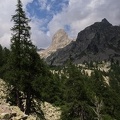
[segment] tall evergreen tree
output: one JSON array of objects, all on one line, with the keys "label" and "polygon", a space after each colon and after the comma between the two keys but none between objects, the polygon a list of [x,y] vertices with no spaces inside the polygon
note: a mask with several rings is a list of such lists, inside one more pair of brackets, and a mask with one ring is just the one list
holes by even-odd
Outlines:
[{"label": "tall evergreen tree", "polygon": [[[6,72],[6,79],[8,83],[14,87],[15,94],[15,98],[16,104],[21,110],[25,111],[26,114],[29,114],[31,109],[31,105],[34,91],[32,87],[32,84],[42,70],[43,66],[43,63],[36,51],[36,47],[32,44],[30,37],[30,30],[29,21],[31,21],[27,18],[25,13],[22,7],[22,4],[20,0],[18,0],[17,7],[16,12],[15,10],[15,15],[12,16],[12,20],[14,23],[14,25],[11,30],[12,30],[11,47],[11,52],[8,64],[8,72]],[[21,96],[21,90],[24,95],[26,101],[25,110],[22,108],[23,104]]]}]

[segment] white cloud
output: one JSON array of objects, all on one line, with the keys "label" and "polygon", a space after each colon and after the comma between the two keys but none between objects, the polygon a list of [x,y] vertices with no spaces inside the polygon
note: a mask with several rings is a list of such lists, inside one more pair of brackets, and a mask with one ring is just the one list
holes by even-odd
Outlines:
[{"label": "white cloud", "polygon": [[0,0],[0,16],[1,14],[0,21],[0,44],[2,44],[4,46],[8,46],[9,43],[10,45],[10,37],[11,33],[10,35],[10,29],[12,25],[11,20],[11,15],[15,12],[13,12],[15,8],[15,4],[13,0],[13,2],[10,0]]},{"label": "white cloud", "polygon": [[51,6],[49,3],[46,8],[48,12],[49,10],[50,12]]},{"label": "white cloud", "polygon": [[47,0],[38,0],[40,5],[40,9],[46,9],[47,5]]},{"label": "white cloud", "polygon": [[32,20],[30,24],[31,28],[32,36],[31,37],[33,41],[34,44],[38,46],[38,48],[45,48],[50,44],[50,40],[48,36],[48,35],[45,34],[41,29],[42,23],[43,25],[46,20],[40,20],[36,18],[32,17],[34,18],[31,18]]},{"label": "white cloud", "polygon": [[6,33],[1,37],[0,38],[0,44],[4,46],[5,47],[9,48],[10,46],[10,40],[11,34],[10,33]]},{"label": "white cloud", "polygon": [[49,26],[50,32],[52,34],[54,34],[56,30],[60,28],[64,28],[65,25],[69,25],[70,27],[70,31],[68,31],[70,36],[75,37],[77,36],[77,33],[89,25],[90,25],[97,21],[101,21],[103,18],[107,18],[112,24],[120,24],[120,5],[120,0],[69,0],[69,3],[67,7],[63,9],[63,11],[59,13],[58,14],[53,16],[53,18],[50,22],[48,26]]}]

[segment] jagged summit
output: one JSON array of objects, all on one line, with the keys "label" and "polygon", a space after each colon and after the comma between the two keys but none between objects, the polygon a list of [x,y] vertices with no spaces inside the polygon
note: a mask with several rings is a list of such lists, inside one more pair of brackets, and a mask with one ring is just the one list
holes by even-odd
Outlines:
[{"label": "jagged summit", "polygon": [[57,34],[66,34],[65,30],[63,29],[59,29],[54,35],[53,37]]},{"label": "jagged summit", "polygon": [[109,23],[107,19],[106,18],[102,19],[101,23],[102,22],[105,23]]},{"label": "jagged summit", "polygon": [[52,40],[52,45],[55,46],[53,45],[58,45],[59,43],[64,42],[68,40],[69,41],[67,33],[63,30],[65,29],[60,29],[53,35]]},{"label": "jagged summit", "polygon": [[109,23],[107,19],[105,17],[104,20],[103,18],[101,22],[96,22],[93,24],[85,28],[85,29],[78,33],[78,35],[76,41],[80,42],[81,41],[87,41],[87,42],[96,36],[100,36],[96,34],[102,34],[104,30],[105,31],[108,31],[106,30],[111,29],[112,25],[113,24]]},{"label": "jagged summit", "polygon": [[65,29],[60,29],[53,35],[52,39],[52,43],[51,44],[47,49],[40,52],[39,53],[42,58],[46,58],[51,55],[51,54],[55,52],[59,49],[63,48],[68,45],[72,40],[73,42],[73,40],[69,38],[67,34],[64,30]]},{"label": "jagged summit", "polygon": [[104,20],[103,18],[101,22],[104,24],[108,25],[112,25],[113,24],[109,23],[107,19],[105,17]]},{"label": "jagged summit", "polygon": [[99,24],[100,26],[104,26],[104,27],[108,26],[112,26],[112,24],[105,18],[100,21],[102,22],[97,22],[92,25],[98,24],[97,25]]},{"label": "jagged summit", "polygon": [[88,27],[95,29],[106,29],[106,27],[111,27],[113,25],[105,18],[103,19],[99,22],[96,22],[90,26]]}]

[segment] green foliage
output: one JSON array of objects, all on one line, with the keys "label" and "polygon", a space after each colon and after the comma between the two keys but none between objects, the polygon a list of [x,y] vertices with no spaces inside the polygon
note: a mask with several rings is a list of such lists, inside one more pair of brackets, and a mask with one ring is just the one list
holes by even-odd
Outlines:
[{"label": "green foliage", "polygon": [[111,114],[115,117],[113,118],[119,119],[120,117],[120,111],[119,113],[120,109],[120,72],[119,74],[120,70],[120,67],[118,61],[114,61],[113,63],[112,61],[110,72],[109,70],[110,83],[109,81],[111,89],[110,94],[111,95],[109,99],[110,100],[109,105],[110,106],[112,106],[108,108],[112,111]]},{"label": "green foliage", "polygon": [[[15,97],[12,102],[16,101],[17,106],[27,114],[31,114],[30,113],[32,109],[32,100],[36,97],[40,97],[36,95],[38,95],[38,90],[36,93],[35,91],[35,87],[33,87],[34,85],[33,86],[34,81],[38,80],[38,78],[42,77],[43,80],[45,78],[42,76],[46,76],[46,68],[45,63],[41,60],[39,55],[37,54],[37,50],[35,46],[32,43],[30,37],[30,29],[29,22],[30,20],[26,17],[25,13],[22,8],[22,4],[20,0],[18,0],[17,8],[15,12],[16,12],[15,15],[12,16],[12,20],[14,23],[14,25],[11,30],[12,30],[11,45],[11,50],[10,55],[8,59],[6,68],[5,77],[6,82],[10,84],[8,85],[12,85],[13,89],[16,91],[14,96],[10,96],[13,98]],[[23,109],[22,104],[22,99],[25,99],[26,103],[25,104],[25,109]],[[22,92],[22,96],[21,94],[18,94]],[[12,94],[12,91],[11,92]],[[24,97],[25,95],[25,98]]]},{"label": "green foliage", "polygon": [[[101,71],[96,69],[92,74],[90,77],[85,75],[83,71],[82,73],[82,68],[74,65],[70,62],[68,62],[67,66],[66,66],[62,69],[64,73],[61,76],[61,81],[63,81],[61,86],[63,95],[60,99],[62,99],[62,100],[58,102],[63,102],[59,104],[61,106],[62,110],[62,114],[61,119],[66,120],[76,120],[80,119],[83,120],[90,119],[88,120],[101,119],[105,120],[110,119],[119,119],[120,103],[120,94],[117,94],[120,92],[116,91],[119,89],[118,85],[115,89],[116,84],[117,86],[118,84],[116,81],[114,88],[113,86],[114,84],[110,82],[111,85],[109,86],[105,81],[103,77],[103,75],[108,75],[109,77],[109,73],[101,72]],[[118,70],[119,68],[116,69],[115,65],[116,72],[113,70],[110,71],[110,75],[113,71],[117,74],[115,78],[115,79],[118,78],[119,74]],[[112,77],[113,79],[115,75],[111,75]]]},{"label": "green foliage", "polygon": [[108,115],[104,115],[103,118],[103,120],[113,120],[113,118],[112,117]]},{"label": "green foliage", "polygon": [[64,86],[65,90],[64,88],[63,100],[64,100],[62,108],[63,112],[62,115],[62,119],[69,120],[86,119],[90,119],[91,114],[89,114],[93,112],[92,111],[90,107],[89,106],[90,102],[89,102],[92,95],[91,91],[89,91],[89,89],[86,84],[87,80],[88,82],[88,77],[84,75],[81,73],[81,69],[77,67],[70,62],[64,69],[64,71],[67,76],[64,80],[65,82],[64,81]]},{"label": "green foliage", "polygon": [[0,44],[0,78],[3,78],[4,74],[6,70],[5,67],[6,69],[6,64],[10,53],[9,49],[5,48],[3,48]]},{"label": "green foliage", "polygon": [[[94,65],[92,61],[88,63],[85,63],[90,70],[92,67],[93,72],[90,77],[83,72],[82,67],[78,67],[71,62],[72,58],[71,59],[71,55],[68,61],[66,66],[58,67],[53,67],[52,65],[50,69],[43,60],[39,56],[36,51],[36,47],[32,43],[30,37],[30,29],[29,22],[30,20],[26,17],[25,13],[22,8],[22,4],[20,0],[18,0],[17,8],[14,15],[12,17],[12,21],[14,22],[14,26],[12,28],[11,49],[3,48],[0,45],[0,77],[4,79],[10,86],[11,90],[8,99],[12,105],[17,105],[27,114],[28,114],[34,111],[35,113],[35,104],[33,99],[44,102],[45,101],[61,107],[62,111],[61,120],[96,120],[94,119],[102,120],[115,120],[113,119],[120,120],[120,68],[119,61],[114,61],[116,60],[111,59],[111,68],[108,73],[97,70],[98,64]],[[109,76],[109,86],[105,81],[103,76]],[[25,109],[23,109],[23,98],[26,102]],[[39,114],[43,115],[41,109]],[[54,75],[53,73],[54,70]]]}]

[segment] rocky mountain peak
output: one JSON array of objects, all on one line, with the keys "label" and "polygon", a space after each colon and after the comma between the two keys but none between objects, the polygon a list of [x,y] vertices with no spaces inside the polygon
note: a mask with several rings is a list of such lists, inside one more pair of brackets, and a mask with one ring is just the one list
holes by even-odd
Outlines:
[{"label": "rocky mountain peak", "polygon": [[55,52],[59,49],[63,48],[68,45],[72,40],[73,42],[73,40],[69,38],[66,32],[62,29],[59,30],[54,34],[52,38],[52,42],[50,46],[45,50],[39,52],[39,53],[42,58],[46,58],[51,55],[51,54]]},{"label": "rocky mountain peak", "polygon": [[107,19],[106,18],[102,19],[101,23],[102,22],[105,23],[109,23]]},{"label": "rocky mountain peak", "polygon": [[57,43],[66,42],[64,41],[68,40],[68,36],[66,32],[65,33],[64,29],[60,29],[53,35],[52,40],[52,45],[59,44]]},{"label": "rocky mountain peak", "polygon": [[96,22],[92,25],[89,27],[95,28],[99,30],[99,29],[103,29],[107,27],[111,27],[112,26],[111,22],[110,24],[106,18],[105,18],[100,21],[102,22]]},{"label": "rocky mountain peak", "polygon": [[[87,27],[83,30],[78,33],[77,40],[75,41],[79,42],[83,42],[81,41],[86,42],[84,41],[88,42],[85,44],[90,43],[88,41],[94,40],[92,39],[98,36],[99,37],[101,33],[102,35],[106,33],[105,32],[109,31],[109,28],[110,30],[112,26],[111,22],[110,24],[106,18],[104,18],[104,20],[103,18],[101,22],[96,22],[93,24]],[[96,40],[97,42],[97,37]],[[107,33],[106,34],[107,36]]]},{"label": "rocky mountain peak", "polygon": [[106,25],[110,25],[111,27],[112,24],[108,22],[108,21],[105,17],[104,20],[103,18],[101,22]]},{"label": "rocky mountain peak", "polygon": [[69,59],[70,55],[74,63],[80,63],[84,61],[96,61],[109,60],[112,58],[117,59],[115,60],[120,60],[120,27],[118,26],[114,26],[110,23],[109,23],[107,19],[106,20],[105,18],[100,21],[102,22],[96,22],[90,26],[89,26],[80,32],[78,34],[76,41],[75,41],[71,43],[67,46],[64,48],[59,50],[46,59],[46,62],[47,60],[48,64],[59,65],[63,64]]},{"label": "rocky mountain peak", "polygon": [[64,29],[60,29],[54,34],[53,38],[56,34],[62,34],[60,35],[66,34],[66,33]]}]

